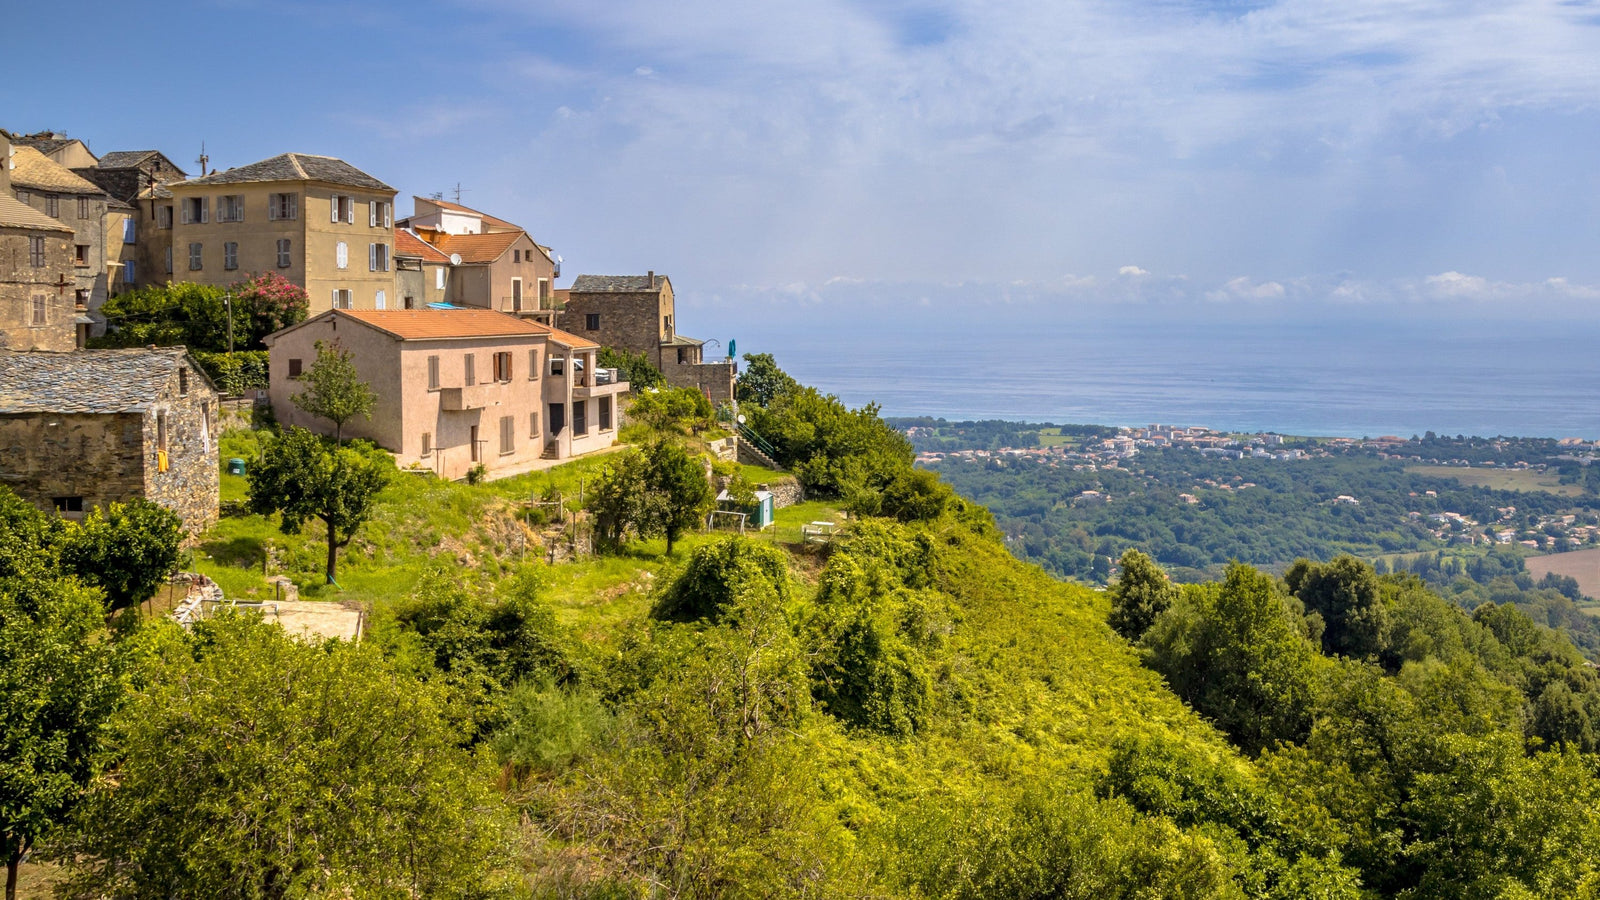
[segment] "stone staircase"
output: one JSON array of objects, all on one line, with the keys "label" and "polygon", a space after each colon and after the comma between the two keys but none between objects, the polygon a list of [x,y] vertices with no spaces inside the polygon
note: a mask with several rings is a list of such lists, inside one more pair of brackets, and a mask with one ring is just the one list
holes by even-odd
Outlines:
[{"label": "stone staircase", "polygon": [[782,472],[783,468],[769,455],[756,445],[759,440],[755,433],[745,426],[740,426],[736,452],[738,461],[745,464],[755,465]]}]

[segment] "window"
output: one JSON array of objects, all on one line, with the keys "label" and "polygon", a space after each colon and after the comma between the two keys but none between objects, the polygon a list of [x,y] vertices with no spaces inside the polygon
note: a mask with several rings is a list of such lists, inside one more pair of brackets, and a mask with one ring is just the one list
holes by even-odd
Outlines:
[{"label": "window", "polygon": [[537,380],[539,370],[538,359],[538,349],[530,349],[528,352],[528,376],[529,380]]},{"label": "window", "polygon": [[560,357],[550,357],[550,375],[559,377],[564,374],[565,362],[564,358]]},{"label": "window", "polygon": [[179,393],[181,397],[188,394],[188,370],[186,366],[179,367]]},{"label": "window", "polygon": [[415,298],[410,295],[406,295],[403,299],[403,309],[415,309]]},{"label": "window", "polygon": [[173,207],[169,205],[165,205],[157,208],[156,213],[156,223],[158,229],[168,229],[172,228],[173,222]]},{"label": "window", "polygon": [[436,275],[436,289],[441,290],[445,289],[445,270],[443,266],[440,266],[435,269]]},{"label": "window", "polygon": [[332,292],[332,307],[338,309],[348,309],[352,308],[351,290],[347,289],[334,289]]},{"label": "window", "polygon": [[198,242],[191,242],[189,245],[189,268],[191,271],[203,269],[203,244]]},{"label": "window", "polygon": [[550,298],[550,293],[549,280],[544,278],[539,278],[538,285],[539,297],[541,301],[548,301]]},{"label": "window", "polygon": [[80,308],[86,308],[90,298],[90,291],[87,289],[77,289],[75,292],[75,305]]},{"label": "window", "polygon": [[499,382],[508,382],[512,380],[512,354],[508,352],[495,352],[494,357],[494,381]]},{"label": "window", "polygon": [[136,243],[136,220],[130,217],[123,220],[123,244],[132,244]]},{"label": "window", "polygon": [[298,358],[292,358],[288,360],[288,378],[295,379],[301,377],[302,371],[302,360]]},{"label": "window", "polygon": [[42,294],[32,295],[31,302],[31,324],[35,326],[42,326],[47,324],[47,296]]},{"label": "window", "polygon": [[269,220],[293,220],[298,218],[298,195],[294,193],[276,193],[269,196]]},{"label": "window", "polygon": [[182,204],[182,224],[201,224],[209,222],[209,210],[210,206],[209,197],[185,198]]},{"label": "window", "polygon": [[538,415],[536,412],[529,415],[529,440],[537,439],[538,435]]},{"label": "window", "polygon": [[663,317],[663,328],[666,334],[670,336],[672,333],[672,316],[668,315]]},{"label": "window", "polygon": [[24,190],[15,190],[15,196],[18,201],[26,204],[30,203],[31,197],[31,192]]},{"label": "window", "polygon": [[123,270],[123,282],[130,285],[136,283],[136,264],[134,260],[125,260]]},{"label": "window", "polygon": [[224,242],[224,268],[227,270],[234,270],[238,268],[238,246],[237,242]]},{"label": "window", "polygon": [[292,244],[291,239],[278,239],[276,243],[277,257],[277,267],[282,268],[289,268],[291,265],[291,250]]},{"label": "window", "polygon": [[163,411],[157,413],[156,419],[157,433],[157,438],[156,442],[158,451],[165,452],[168,448],[167,413]]},{"label": "window", "polygon": [[587,330],[592,331],[600,330],[600,314],[596,313],[589,313],[585,315],[585,325]]},{"label": "window", "polygon": [[381,289],[376,291],[374,300],[375,308],[381,310],[386,309],[386,291]]},{"label": "window", "polygon": [[42,236],[29,236],[29,254],[30,266],[37,268],[45,266],[45,238]]},{"label": "window", "polygon": [[574,400],[572,404],[573,428],[574,435],[585,435],[587,431],[586,408],[586,401],[578,400]]},{"label": "window", "polygon": [[431,456],[433,451],[432,440],[432,435],[429,431],[421,434],[421,447],[420,456],[425,457]]},{"label": "window", "polygon": [[244,222],[244,199],[242,195],[226,195],[219,198],[218,209],[218,222]]},{"label": "window", "polygon": [[520,249],[513,249],[513,263],[521,263],[521,253]]},{"label": "window", "polygon": [[504,455],[514,452],[514,416],[503,416],[500,421],[500,453]]},{"label": "window", "polygon": [[600,431],[607,431],[612,429],[612,406],[610,397],[603,397],[598,399],[597,404],[598,423]]},{"label": "window", "polygon": [[475,354],[468,353],[464,357],[464,381],[466,386],[471,386],[476,383],[475,376]]},{"label": "window", "polygon": [[374,243],[369,245],[369,271],[380,272],[389,272],[389,246],[384,243]]},{"label": "window", "polygon": [[391,217],[392,205],[385,201],[369,201],[369,227],[391,227]]},{"label": "window", "polygon": [[173,263],[173,248],[169,246],[165,248],[164,257],[165,273],[170,274],[174,272]]},{"label": "window", "polygon": [[77,200],[78,219],[86,219],[90,218],[90,202],[88,197],[79,197]]},{"label": "window", "polygon": [[522,309],[522,278],[513,278],[511,281],[513,310],[518,311]]},{"label": "window", "polygon": [[89,254],[90,246],[85,244],[76,244],[74,248],[74,264],[81,267],[89,265]]},{"label": "window", "polygon": [[427,357],[428,379],[428,390],[437,390],[440,386],[440,358],[436,355]]},{"label": "window", "polygon": [[347,195],[335,195],[330,198],[331,223],[344,222],[352,225],[354,221],[354,207],[353,198]]},{"label": "window", "polygon": [[686,362],[686,352],[685,348],[677,348],[677,363],[683,366]]},{"label": "window", "polygon": [[54,218],[59,216],[59,196],[53,195],[45,195],[45,210],[46,214]]},{"label": "window", "polygon": [[80,514],[84,512],[83,496],[52,497],[52,503],[56,512],[65,514],[72,513]]},{"label": "window", "polygon": [[336,259],[336,267],[341,270],[347,268],[348,260],[348,248],[345,242],[341,241],[336,243],[335,251]]}]

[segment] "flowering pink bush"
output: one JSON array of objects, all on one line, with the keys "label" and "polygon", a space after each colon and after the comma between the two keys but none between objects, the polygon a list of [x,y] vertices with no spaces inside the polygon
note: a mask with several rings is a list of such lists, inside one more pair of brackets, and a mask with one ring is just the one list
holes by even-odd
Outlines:
[{"label": "flowering pink bush", "polygon": [[309,306],[309,296],[304,289],[276,273],[264,272],[229,286],[234,298],[235,323],[245,323],[247,346],[253,348],[261,346],[261,338],[280,329],[299,322],[306,318]]}]

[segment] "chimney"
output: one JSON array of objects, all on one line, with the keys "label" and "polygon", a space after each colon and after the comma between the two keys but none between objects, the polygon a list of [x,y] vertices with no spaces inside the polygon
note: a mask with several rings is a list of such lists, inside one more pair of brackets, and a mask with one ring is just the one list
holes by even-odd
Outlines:
[{"label": "chimney", "polygon": [[649,270],[647,274],[648,284],[649,289],[655,289],[656,286],[655,281],[655,276],[653,270]]}]

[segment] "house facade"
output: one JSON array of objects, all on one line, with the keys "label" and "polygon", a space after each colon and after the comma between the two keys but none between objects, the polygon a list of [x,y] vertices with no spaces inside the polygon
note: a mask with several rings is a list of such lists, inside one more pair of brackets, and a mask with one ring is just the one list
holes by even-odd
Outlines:
[{"label": "house facade", "polygon": [[403,227],[396,227],[394,237],[396,272],[396,291],[402,309],[419,309],[435,304],[448,302],[453,265],[452,257],[419,238],[415,232]]},{"label": "house facade", "polygon": [[707,363],[702,358],[703,342],[676,332],[674,295],[669,277],[650,272],[643,276],[611,276],[579,275],[569,289],[558,322],[562,328],[611,348],[645,355],[674,387],[692,387],[705,393],[715,404],[728,403],[733,400],[735,365],[731,359]]},{"label": "house facade", "polygon": [[97,186],[30,146],[15,146],[12,154],[11,193],[17,200],[48,216],[72,230],[72,298],[75,304],[85,308],[94,320],[93,333],[104,333],[104,321],[99,312],[109,294],[116,268],[108,265],[108,260],[120,259],[120,245],[114,246],[108,254],[107,219],[109,197]]},{"label": "house facade", "polygon": [[554,282],[559,275],[559,266],[551,249],[536,243],[523,228],[507,221],[461,205],[435,199],[414,197],[414,214],[398,224],[452,260],[452,271],[444,298],[448,303],[523,315],[547,325],[553,324]]},{"label": "house facade", "polygon": [[618,402],[627,389],[613,371],[596,369],[597,344],[519,317],[482,309],[405,309],[396,310],[331,310],[268,336],[270,396],[277,421],[331,435],[332,423],[308,415],[292,403],[301,377],[316,360],[318,341],[348,351],[359,375],[377,395],[372,418],[344,423],[344,435],[365,438],[394,454],[399,467],[427,469],[444,478],[461,478],[480,463],[490,472],[530,466],[540,459],[562,459],[611,446],[621,424]]},{"label": "house facade", "polygon": [[171,238],[174,280],[216,285],[233,284],[254,273],[275,272],[305,289],[310,296],[310,310],[390,308],[395,290],[393,215],[394,189],[340,159],[289,152],[266,160],[163,186],[172,196],[174,211]]},{"label": "house facade", "polygon": [[183,347],[152,349],[86,350],[70,353],[0,351],[0,482],[41,508],[76,519],[95,507],[142,497],[175,511],[192,534],[216,522],[219,508],[218,393]]},{"label": "house facade", "polygon": [[0,349],[65,351],[77,348],[88,327],[76,320],[88,317],[75,304],[74,230],[13,198],[10,187],[12,147],[0,134]]},{"label": "house facade", "polygon": [[123,221],[109,223],[107,230],[118,250],[122,267],[111,289],[113,294],[129,289],[164,284],[173,278],[172,233],[174,210],[172,195],[165,185],[185,179],[186,173],[158,150],[108,152],[92,166],[73,168],[74,173],[95,184],[111,198],[109,218],[115,219],[121,214],[131,214],[132,225]]}]

